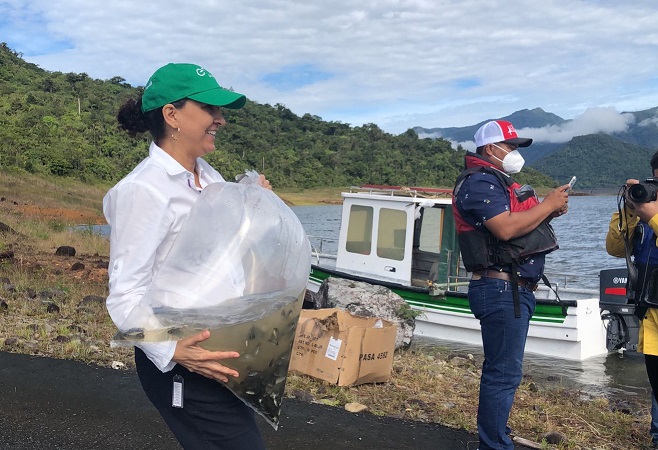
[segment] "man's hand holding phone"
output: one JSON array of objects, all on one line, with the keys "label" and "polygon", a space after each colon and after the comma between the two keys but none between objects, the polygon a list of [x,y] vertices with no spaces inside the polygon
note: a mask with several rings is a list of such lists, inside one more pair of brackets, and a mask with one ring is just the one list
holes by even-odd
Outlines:
[{"label": "man's hand holding phone", "polygon": [[575,176],[573,176],[568,184],[567,192],[571,191],[577,179],[577,177]]}]

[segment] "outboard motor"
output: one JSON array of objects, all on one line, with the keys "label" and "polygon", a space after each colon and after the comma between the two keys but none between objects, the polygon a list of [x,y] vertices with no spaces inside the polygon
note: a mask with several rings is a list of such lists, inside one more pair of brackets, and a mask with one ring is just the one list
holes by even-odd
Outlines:
[{"label": "outboard motor", "polygon": [[639,328],[639,319],[634,315],[635,303],[627,298],[628,273],[626,268],[621,269],[609,269],[600,271],[600,307],[602,320],[606,321],[606,345],[609,352],[621,349],[635,351],[637,347]]}]

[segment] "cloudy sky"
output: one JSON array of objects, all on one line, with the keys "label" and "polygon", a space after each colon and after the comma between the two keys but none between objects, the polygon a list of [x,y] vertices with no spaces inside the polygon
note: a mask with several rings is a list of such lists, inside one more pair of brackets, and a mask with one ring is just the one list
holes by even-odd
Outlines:
[{"label": "cloudy sky", "polygon": [[[487,119],[505,116],[519,109],[540,107],[567,119],[576,119],[593,129],[622,126],[628,118],[617,113],[658,107],[658,9],[654,0],[544,0],[540,1],[454,0],[235,0],[136,1],[132,0],[0,0],[0,39],[30,62],[50,71],[83,72],[98,80],[120,76],[134,86],[143,85],[154,70],[169,62],[194,62],[210,70],[221,83],[260,103],[283,104],[299,115],[310,113],[328,120],[360,125],[373,122],[390,133],[400,133],[413,126],[432,127],[467,126]],[[551,131],[549,139],[575,132],[561,129]]]}]

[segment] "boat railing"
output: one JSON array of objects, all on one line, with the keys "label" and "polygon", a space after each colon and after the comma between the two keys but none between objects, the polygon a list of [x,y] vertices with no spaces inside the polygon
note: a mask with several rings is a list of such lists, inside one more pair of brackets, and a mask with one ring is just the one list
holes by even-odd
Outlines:
[{"label": "boat railing", "polygon": [[[312,247],[317,250],[318,253],[324,253],[324,247],[326,243],[333,242],[337,242],[338,240],[334,238],[330,238],[322,236],[307,235]],[[314,245],[314,242],[317,242],[317,245]]]},{"label": "boat railing", "polygon": [[351,193],[363,193],[384,195],[391,196],[401,196],[429,198],[433,198],[446,197],[452,194],[452,189],[430,188],[398,186],[374,185],[365,185],[361,186],[350,186],[349,191]]},{"label": "boat railing", "polygon": [[466,292],[470,281],[470,276],[462,269],[459,270],[459,275],[454,275],[448,274],[444,282],[433,281],[429,283],[430,296],[444,296],[448,291],[455,292]]},{"label": "boat railing", "polygon": [[[592,285],[592,278],[598,278],[598,275],[578,275],[571,273],[546,272],[546,275],[551,284],[552,289],[558,296],[560,290],[566,289],[572,294],[590,294],[597,289],[583,287],[583,280],[589,280],[587,284]],[[459,275],[448,275],[446,283],[432,283],[432,289],[437,292],[444,291],[465,291],[469,283],[471,274],[466,272],[464,268],[460,266]]]},{"label": "boat railing", "polygon": [[[599,275],[590,275],[571,273],[565,273],[546,271],[545,274],[553,287],[568,288],[570,291],[575,292],[581,288],[583,284],[595,285],[599,285]],[[583,292],[592,290],[593,289],[582,288]]]},{"label": "boat railing", "polygon": [[308,235],[309,240],[311,244],[312,259],[315,259],[316,265],[320,264],[321,259],[326,259],[335,260],[337,257],[337,255],[333,253],[325,253],[325,247],[327,243],[333,242],[337,242],[337,239],[318,236]]}]

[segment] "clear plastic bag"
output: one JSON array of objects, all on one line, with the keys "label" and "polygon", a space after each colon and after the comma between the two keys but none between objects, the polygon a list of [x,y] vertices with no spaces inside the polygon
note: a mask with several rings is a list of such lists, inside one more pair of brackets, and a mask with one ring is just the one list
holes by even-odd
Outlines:
[{"label": "clear plastic bag", "polygon": [[139,343],[175,340],[209,329],[212,336],[200,345],[209,350],[228,350],[240,352],[240,358],[223,360],[222,364],[237,370],[241,375],[226,383],[227,387],[277,429],[278,422],[293,341],[310,269],[311,259],[310,244],[302,226],[294,212],[272,192],[258,186],[258,173],[250,172],[238,183],[215,183],[208,186],[200,193],[165,260],[142,299],[139,306],[135,307],[113,340],[112,345],[134,345]]}]

